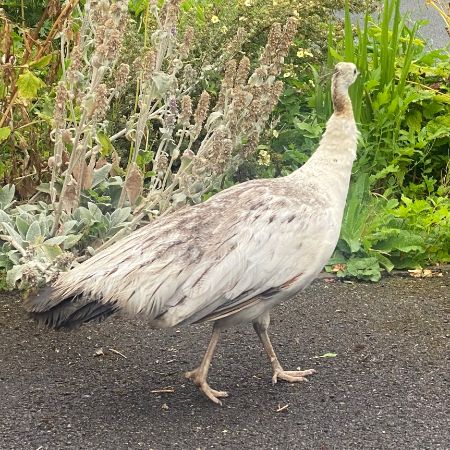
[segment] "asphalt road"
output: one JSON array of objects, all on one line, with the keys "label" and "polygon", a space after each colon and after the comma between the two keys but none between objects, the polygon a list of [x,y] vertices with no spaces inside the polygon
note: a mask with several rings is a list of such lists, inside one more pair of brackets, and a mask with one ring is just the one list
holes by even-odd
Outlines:
[{"label": "asphalt road", "polygon": [[[411,21],[422,20],[427,22],[420,28],[419,35],[421,37],[426,41],[429,48],[438,48],[447,47],[450,43],[450,38],[446,30],[444,21],[436,10],[430,6],[426,5],[426,0],[401,0],[401,4],[400,8],[402,13],[408,15]],[[351,16],[354,23],[358,20],[358,15]],[[442,5],[448,3],[448,0],[441,0]],[[338,16],[343,18],[343,11]]]},{"label": "asphalt road", "polygon": [[[449,45],[449,36],[446,31],[445,27],[445,23],[436,10],[430,6],[427,6],[425,0],[402,0],[401,7],[402,12],[409,14],[412,20],[426,20],[429,22],[421,28],[420,34],[425,37],[431,47],[443,47]],[[448,5],[448,0],[440,0],[443,5]]]},{"label": "asphalt road", "polygon": [[[450,449],[450,280],[448,276],[430,279],[392,278],[373,285],[318,281],[302,295],[276,308],[271,332],[275,346],[286,369],[315,368],[317,373],[308,383],[271,385],[269,365],[250,326],[229,330],[220,345],[210,373],[211,387],[231,392],[222,407],[210,404],[184,376],[183,372],[197,365],[209,337],[209,327],[193,327],[179,330],[153,331],[143,322],[119,317],[69,333],[40,330],[24,315],[17,297],[0,297],[0,449],[68,449],[286,449]],[[328,353],[337,355],[320,358]]]}]

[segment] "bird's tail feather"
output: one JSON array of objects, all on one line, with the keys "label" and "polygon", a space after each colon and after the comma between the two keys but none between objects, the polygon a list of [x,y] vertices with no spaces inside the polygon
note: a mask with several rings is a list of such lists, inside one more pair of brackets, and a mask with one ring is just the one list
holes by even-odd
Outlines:
[{"label": "bird's tail feather", "polygon": [[56,297],[53,288],[48,287],[39,291],[37,294],[29,296],[24,302],[24,306],[32,318],[40,324],[50,328],[59,329],[63,328],[70,329],[76,328],[80,326],[84,323],[93,321],[100,322],[117,311],[118,307],[113,303],[103,303],[97,299],[86,297],[83,293],[65,298]]}]

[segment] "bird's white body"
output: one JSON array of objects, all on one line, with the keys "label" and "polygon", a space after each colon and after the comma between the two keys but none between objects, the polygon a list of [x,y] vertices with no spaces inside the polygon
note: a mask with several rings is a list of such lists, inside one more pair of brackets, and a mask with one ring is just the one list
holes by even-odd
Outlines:
[{"label": "bird's white body", "polygon": [[38,320],[55,327],[66,326],[104,317],[117,310],[145,315],[155,328],[164,328],[204,321],[214,321],[216,330],[201,366],[188,374],[216,404],[225,393],[211,390],[206,382],[206,375],[220,329],[242,322],[252,322],[271,360],[274,372],[274,382],[278,376],[290,381],[300,381],[313,372],[284,372],[279,364],[268,337],[269,311],[278,303],[292,296],[309,285],[328,261],[337,243],[351,174],[352,164],[356,156],[357,131],[347,90],[357,75],[355,65],[341,62],[336,67],[332,90],[335,112],[329,120],[319,146],[305,165],[288,176],[276,179],[254,180],[234,186],[214,196],[202,204],[181,210],[141,228],[60,277],[44,298],[33,298],[28,303],[28,308]]},{"label": "bird's white body", "polygon": [[133,314],[145,314],[155,327],[168,327],[205,320],[222,320],[233,323],[253,320],[265,310],[309,285],[330,257],[337,243],[351,172],[352,163],[356,154],[356,127],[351,118],[339,118],[328,122],[327,129],[317,150],[303,167],[284,178],[250,181],[225,190],[204,203],[181,211],[138,230],[69,272],[62,275],[54,287],[58,296],[67,297],[80,293],[103,302],[115,302],[120,308]]}]

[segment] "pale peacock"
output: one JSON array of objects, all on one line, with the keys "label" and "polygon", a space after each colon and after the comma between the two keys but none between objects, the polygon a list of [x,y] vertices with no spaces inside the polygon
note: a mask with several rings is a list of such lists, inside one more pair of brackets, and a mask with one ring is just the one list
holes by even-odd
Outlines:
[{"label": "pale peacock", "polygon": [[215,195],[204,203],[177,211],[131,233],[126,237],[68,272],[62,274],[54,284],[25,301],[25,307],[38,322],[57,329],[75,327],[85,322],[99,321],[121,310],[134,314],[145,315],[153,328],[177,327],[202,322],[213,322],[213,334],[200,366],[186,374],[210,400],[219,404],[227,392],[214,390],[207,384],[207,374],[221,331],[236,324],[252,322],[272,365],[274,384],[279,379],[294,382],[304,381],[314,370],[285,371],[279,362],[268,335],[270,312],[275,305],[294,296],[310,284],[328,261],[338,240],[353,162],[356,156],[357,134],[348,88],[359,74],[354,64],[342,62],[336,65],[332,80],[332,97],[334,109],[318,148],[303,166],[288,176],[276,179],[253,180],[234,186]]}]

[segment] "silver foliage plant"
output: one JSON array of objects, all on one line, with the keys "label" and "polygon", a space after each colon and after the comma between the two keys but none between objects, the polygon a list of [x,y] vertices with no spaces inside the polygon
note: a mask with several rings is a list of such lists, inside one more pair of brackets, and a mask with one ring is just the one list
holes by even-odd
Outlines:
[{"label": "silver foliage plant", "polygon": [[[156,21],[156,28],[151,37],[151,42],[133,68],[118,62],[128,20],[127,0],[87,0],[81,19],[79,38],[66,61],[64,56],[68,49],[69,23],[61,38],[63,74],[56,91],[53,138],[55,143],[54,154],[48,161],[53,174],[47,190],[51,200],[46,211],[50,217],[37,234],[37,226],[31,224],[33,215],[41,217],[42,211],[35,210],[23,211],[14,208],[15,217],[5,231],[5,220],[0,226],[10,238],[4,240],[2,257],[10,251],[13,257],[4,267],[9,269],[8,276],[11,285],[32,286],[51,281],[60,269],[68,267],[74,258],[73,251],[83,259],[81,242],[90,254],[109,245],[142,221],[166,214],[184,205],[199,203],[207,192],[219,188],[224,175],[233,171],[257,149],[259,138],[283,90],[283,83],[277,79],[297,29],[297,19],[289,18],[284,26],[277,23],[273,25],[257,66],[252,70],[249,58],[234,59],[245,40],[245,31],[240,29],[215,66],[206,68],[225,71],[216,103],[212,106],[210,95],[204,90],[197,100],[192,96],[207,70],[199,72],[188,63],[189,50],[194,38],[194,30],[188,27],[180,38],[177,32],[180,0],[167,0],[160,9],[155,1],[150,1],[149,8]],[[128,118],[126,128],[111,136],[106,136],[106,114],[114,97],[118,96],[130,78],[130,72],[134,72],[139,91],[138,110]],[[86,208],[79,205],[84,191],[95,188],[99,183],[110,183],[117,191],[117,212],[104,214],[93,202]],[[153,153],[151,179],[144,187],[144,175],[138,164],[138,155],[151,149],[150,135],[157,126],[158,141]],[[119,166],[120,159],[111,143],[121,137],[126,137],[130,143],[129,159],[124,173]],[[34,227],[41,245],[51,246],[51,250],[34,252],[35,244],[27,241],[28,227],[21,235],[17,224],[23,219]]]}]

